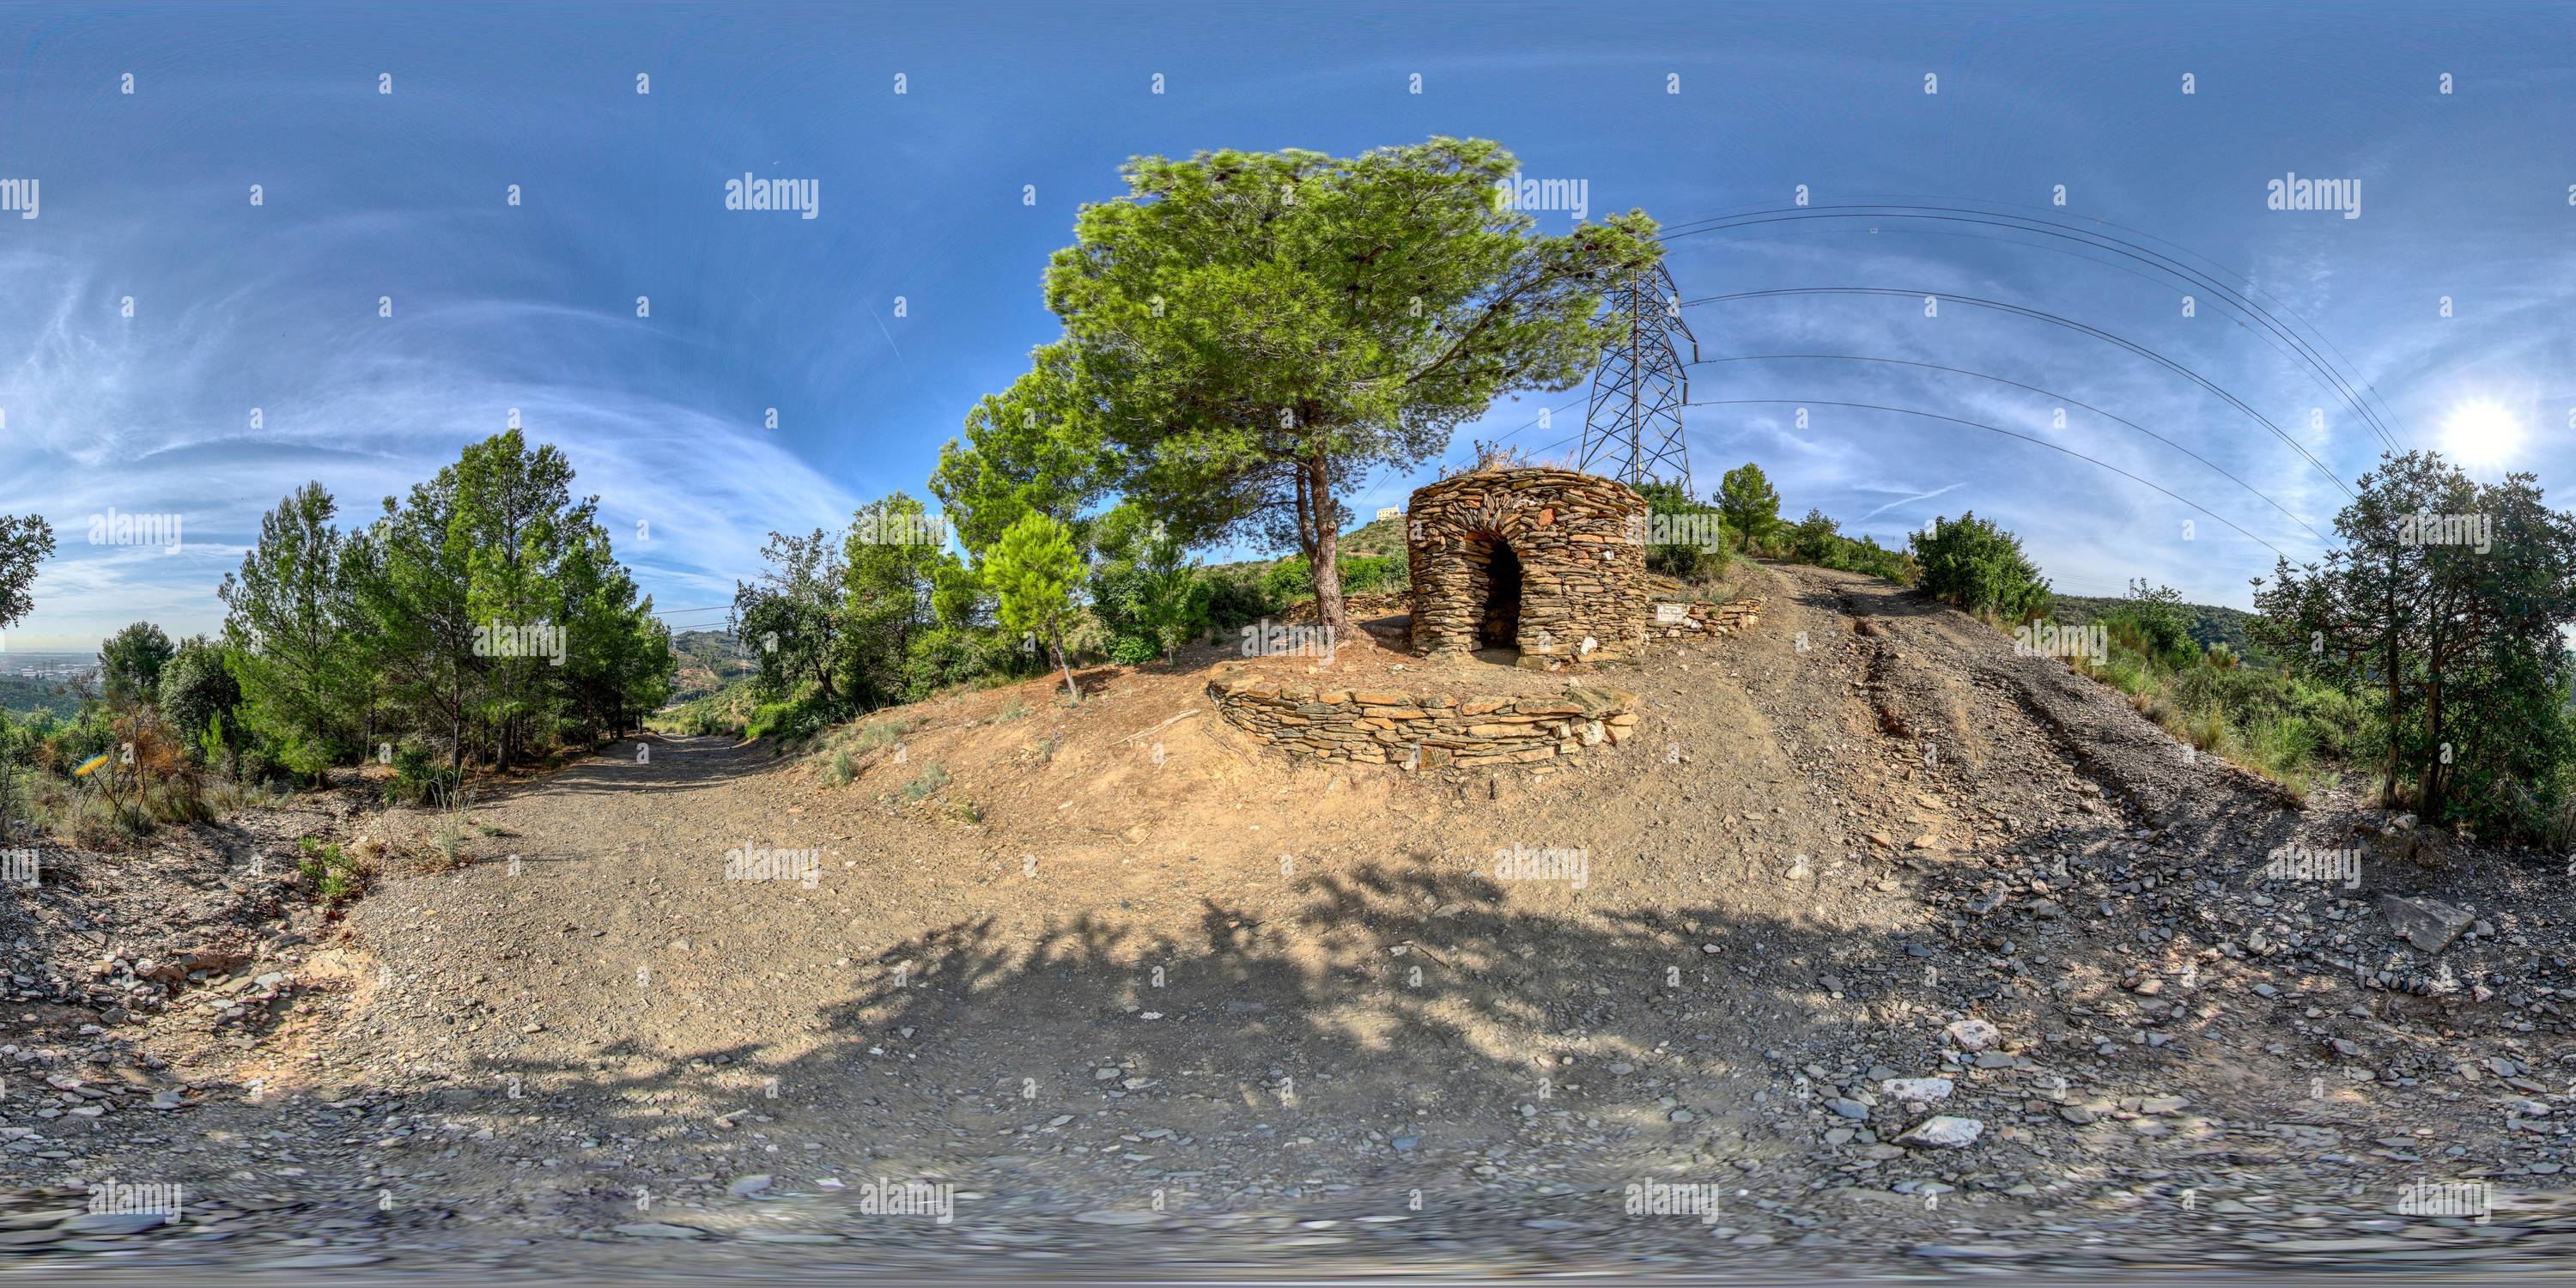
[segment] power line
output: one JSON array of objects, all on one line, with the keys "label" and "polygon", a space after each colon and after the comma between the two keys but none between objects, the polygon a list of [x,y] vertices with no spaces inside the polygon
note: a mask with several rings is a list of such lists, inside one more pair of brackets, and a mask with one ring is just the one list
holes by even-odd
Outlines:
[{"label": "power line", "polygon": [[1781,359],[1819,359],[1881,363],[1924,368],[1971,376],[2034,392],[2082,409],[2142,433],[2183,453],[2262,500],[2322,541],[2324,536],[2279,502],[2232,473],[2218,466],[2178,443],[2133,422],[2073,398],[2032,385],[1968,369],[1927,362],[1842,354],[1759,354],[1705,360],[1706,364]]},{"label": "power line", "polygon": [[[2402,450],[2381,417],[2359,398],[2354,381],[2312,347],[2310,341],[2268,308],[2197,267],[2094,228],[2067,225],[2034,216],[1978,209],[1973,204],[1939,205],[1893,202],[1820,207],[1774,207],[1694,221],[1663,234],[1666,240],[1758,224],[1821,219],[1890,218],[1973,224],[2056,238],[2121,255],[2151,265],[2199,289],[2211,292],[2289,344],[2325,387],[2343,399],[2391,451]],[[2293,312],[2289,315],[2318,336],[2316,343],[2344,356],[2318,328]],[[2122,228],[2108,221],[2091,220],[2102,227]],[[1965,216],[1992,215],[1984,220]]]},{"label": "power line", "polygon": [[2150,348],[2082,322],[2026,306],[1944,292],[1860,287],[1828,287],[1820,288],[1781,288],[1733,293],[1684,302],[1684,307],[1743,299],[1822,294],[1844,294],[1944,300],[1986,308],[2032,318],[2089,334],[2131,351],[2188,378],[2263,425],[2354,500],[2353,490],[2304,447],[2255,409],[2191,369]]},{"label": "power line", "polygon": [[2043,439],[1971,420],[1907,408],[1874,404],[1819,400],[1779,399],[1694,400],[1689,406],[1764,405],[1820,406],[1873,410],[1923,417],[1971,427],[2032,443],[2083,460],[2153,489],[2219,522],[2286,559],[2286,552],[2204,506],[2166,488],[2099,459]]}]

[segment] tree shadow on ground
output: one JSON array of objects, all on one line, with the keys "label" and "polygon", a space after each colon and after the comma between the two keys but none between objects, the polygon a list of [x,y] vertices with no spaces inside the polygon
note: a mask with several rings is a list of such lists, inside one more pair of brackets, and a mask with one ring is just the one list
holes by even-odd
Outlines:
[{"label": "tree shadow on ground", "polygon": [[[1247,908],[1205,899],[1192,928],[1142,926],[1082,912],[1016,934],[993,916],[956,920],[875,954],[852,995],[819,1008],[820,1040],[787,1057],[771,1044],[683,1054],[630,1048],[605,1077],[597,1065],[494,1065],[481,1072],[571,1091],[581,1113],[621,1119],[648,1093],[704,1094],[709,1113],[743,1104],[748,1080],[776,1078],[781,1098],[752,1105],[781,1132],[1093,1207],[1141,1171],[1068,1149],[1145,1132],[1193,1142],[1188,1188],[1220,1196],[1255,1177],[1327,1176],[1353,1186],[1431,1183],[1473,1189],[1476,1166],[1507,1154],[1564,1169],[1563,1180],[1640,1175],[1723,1150],[1759,1159],[1819,1153],[1826,1129],[1854,1125],[1822,1107],[1881,1063],[1907,1077],[1942,1071],[1950,1018],[1984,1015],[2031,1044],[2054,1029],[2075,1029],[2072,1046],[2030,1046],[2025,1068],[1951,1070],[2001,1099],[2035,1092],[2044,1072],[2083,1065],[2142,1083],[2216,1041],[2181,1019],[2170,1047],[2095,1058],[2096,1034],[2065,1023],[2057,980],[2082,978],[2085,997],[2100,998],[2156,951],[2111,934],[2045,936],[2034,921],[1953,922],[1858,932],[1802,917],[1748,916],[1718,904],[1581,912],[1542,909],[1488,876],[1378,863],[1299,879],[1294,910],[1265,920]],[[1971,1169],[2001,1189],[2044,1167],[2023,1150],[1994,1148]],[[1876,1180],[1956,1173],[1956,1160],[1909,1154]],[[1885,1140],[1921,1116],[1882,1102],[1866,1120]],[[733,1081],[712,1091],[686,1063],[719,1057]],[[719,1135],[687,1124],[678,1139],[703,1147]],[[2042,946],[2047,970],[2017,964]]]}]

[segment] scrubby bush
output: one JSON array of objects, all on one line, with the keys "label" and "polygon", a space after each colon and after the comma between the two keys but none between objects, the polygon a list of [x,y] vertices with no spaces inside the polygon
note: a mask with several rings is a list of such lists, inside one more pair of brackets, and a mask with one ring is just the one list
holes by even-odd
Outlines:
[{"label": "scrubby bush", "polygon": [[[239,686],[228,668],[220,648],[200,638],[184,642],[159,672],[158,703],[162,719],[193,751],[203,763],[215,763],[206,753],[211,748],[230,749],[241,725],[236,713],[242,697]],[[211,732],[217,734],[211,745],[204,737]]]},{"label": "scrubby bush", "polygon": [[1819,562],[1826,567],[1873,576],[1902,585],[1915,585],[1921,572],[1912,553],[1881,547],[1872,537],[1865,536],[1856,540],[1838,537],[1830,553]]},{"label": "scrubby bush", "polygon": [[1400,593],[1410,589],[1408,560],[1403,556],[1386,555],[1382,556],[1347,556],[1340,559],[1339,566],[1343,591],[1346,596],[1377,594]]},{"label": "scrubby bush", "polygon": [[[1645,560],[1648,571],[1689,581],[1708,581],[1723,575],[1731,562],[1734,544],[1740,535],[1716,509],[1693,500],[1676,484],[1650,482],[1637,490],[1648,503],[1650,528]],[[1653,542],[1654,535],[1694,535],[1704,526],[1708,540]],[[1655,526],[1664,529],[1661,534],[1652,531]]]},{"label": "scrubby bush", "polygon": [[1214,570],[1204,577],[1208,592],[1207,619],[1213,633],[1230,633],[1278,612],[1284,606],[1271,599],[1266,577],[1245,568]]},{"label": "scrubby bush", "polygon": [[927,799],[949,783],[950,777],[940,764],[933,763],[925,766],[917,776],[902,789],[902,797],[909,802],[917,802]]},{"label": "scrubby bush", "polygon": [[387,783],[384,794],[389,803],[416,805],[431,803],[442,794],[455,790],[462,776],[445,763],[447,758],[425,744],[414,740],[408,740],[395,749],[393,761],[394,777]]},{"label": "scrubby bush", "polygon": [[366,883],[366,873],[360,862],[335,843],[325,843],[306,836],[299,841],[301,856],[298,861],[298,872],[307,890],[324,901],[339,902],[363,893]]},{"label": "scrubby bush", "polygon": [[2142,579],[2131,581],[2127,596],[2118,606],[2102,615],[2107,630],[2134,648],[2170,665],[2182,665],[2198,659],[2202,650],[2190,635],[2191,614],[2182,604],[2180,592],[2170,587],[2151,587]]},{"label": "scrubby bush", "polygon": [[1908,544],[1920,568],[1920,588],[1939,599],[1972,612],[1995,614],[2014,623],[2045,615],[2051,598],[2048,582],[2023,553],[2019,539],[1990,520],[1978,519],[1971,511],[1957,520],[1936,520],[1931,531],[1913,533]]},{"label": "scrubby bush", "polygon": [[915,702],[957,685],[989,685],[1025,678],[1038,670],[1035,655],[1021,650],[995,630],[937,626],[914,637],[905,660],[906,697]]},{"label": "scrubby bush", "polygon": [[744,736],[751,739],[772,738],[783,746],[799,744],[846,717],[847,711],[838,703],[815,694],[808,694],[787,701],[768,703],[755,708],[745,727]]}]

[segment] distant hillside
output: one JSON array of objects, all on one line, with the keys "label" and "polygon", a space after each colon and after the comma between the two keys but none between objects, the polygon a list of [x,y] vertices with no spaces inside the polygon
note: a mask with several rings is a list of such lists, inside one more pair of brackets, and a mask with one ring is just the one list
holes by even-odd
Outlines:
[{"label": "distant hillside", "polygon": [[53,711],[57,716],[68,718],[78,713],[79,699],[60,682],[0,675],[0,709],[16,712],[26,712],[40,709]]},{"label": "distant hillside", "polygon": [[1400,516],[1396,518],[1374,520],[1341,536],[1341,553],[1352,556],[1403,555],[1407,548],[1405,525]]},{"label": "distant hillside", "polygon": [[[2242,657],[2254,647],[2247,626],[2256,616],[2246,611],[2212,605],[2184,604],[2182,608],[2193,616],[2189,631],[2193,639],[2204,647],[2222,642]],[[2071,624],[2084,622],[2117,609],[2127,601],[2120,598],[2079,596],[2059,594],[2052,597],[2052,620]]]},{"label": "distant hillside", "polygon": [[[1343,559],[1384,556],[1403,557],[1407,548],[1404,522],[1400,517],[1372,521],[1341,534],[1338,552]],[[1279,563],[1285,555],[1209,565],[1211,571],[1239,569],[1263,570]]]},{"label": "distant hillside", "polygon": [[743,652],[734,636],[724,631],[694,630],[679,633],[672,638],[672,649],[679,662],[670,702],[674,705],[707,695],[754,673],[756,666]]}]

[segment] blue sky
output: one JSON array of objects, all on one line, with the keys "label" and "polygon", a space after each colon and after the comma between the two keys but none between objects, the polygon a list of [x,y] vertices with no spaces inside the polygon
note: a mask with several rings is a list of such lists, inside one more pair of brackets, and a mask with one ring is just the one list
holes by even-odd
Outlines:
[{"label": "blue sky", "polygon": [[[1131,154],[1296,146],[1344,154],[1444,133],[1499,139],[1534,177],[1584,180],[1592,213],[1640,206],[1677,230],[1722,214],[1872,202],[1959,205],[2110,225],[2257,298],[2363,383],[2396,440],[2565,478],[2576,301],[2576,44],[2567,7],[1615,5],[728,6],[13,6],[0,12],[0,178],[39,181],[38,218],[0,211],[0,512],[47,514],[62,539],[10,650],[81,648],[138,617],[184,634],[217,626],[215,587],[283,493],[319,478],[355,520],[519,414],[531,436],[563,446],[641,579],[680,628],[709,622],[772,529],[838,528],[860,501],[922,481],[976,396],[1002,388],[1055,329],[1037,285],[1081,203],[1114,197]],[[1685,298],[1828,286],[1910,293],[1743,298],[1689,309],[1704,359],[1815,352],[1955,366],[2053,392],[1884,362],[1760,359],[1697,367],[1695,399],[1787,401],[1695,408],[1689,450],[1701,486],[1745,459],[1769,469],[1793,516],[1814,505],[1884,539],[1971,506],[2017,530],[2062,589],[2113,593],[2133,574],[2239,606],[2273,551],[2142,485],[2051,450],[1940,420],[1814,404],[1901,406],[2039,436],[2169,488],[2298,557],[2329,527],[2343,493],[2273,432],[2188,379],[2100,338],[1958,303],[1927,319],[1916,292],[1977,296],[2062,315],[2164,354],[2268,418],[2348,483],[2376,459],[2378,433],[2246,318],[2139,263],[2038,235],[1890,216],[1782,221],[1674,237],[1669,264]],[[1509,400],[1461,435],[1571,454],[1581,389]],[[2359,181],[2360,215],[2266,209],[2266,182],[2292,174]],[[816,179],[818,216],[724,210],[725,179]],[[182,516],[181,549],[89,544],[89,519],[109,512]],[[2069,398],[2136,422],[2242,478],[2271,502],[2137,432],[2064,404]],[[1364,515],[1423,481],[1388,474],[1352,500]]]}]

